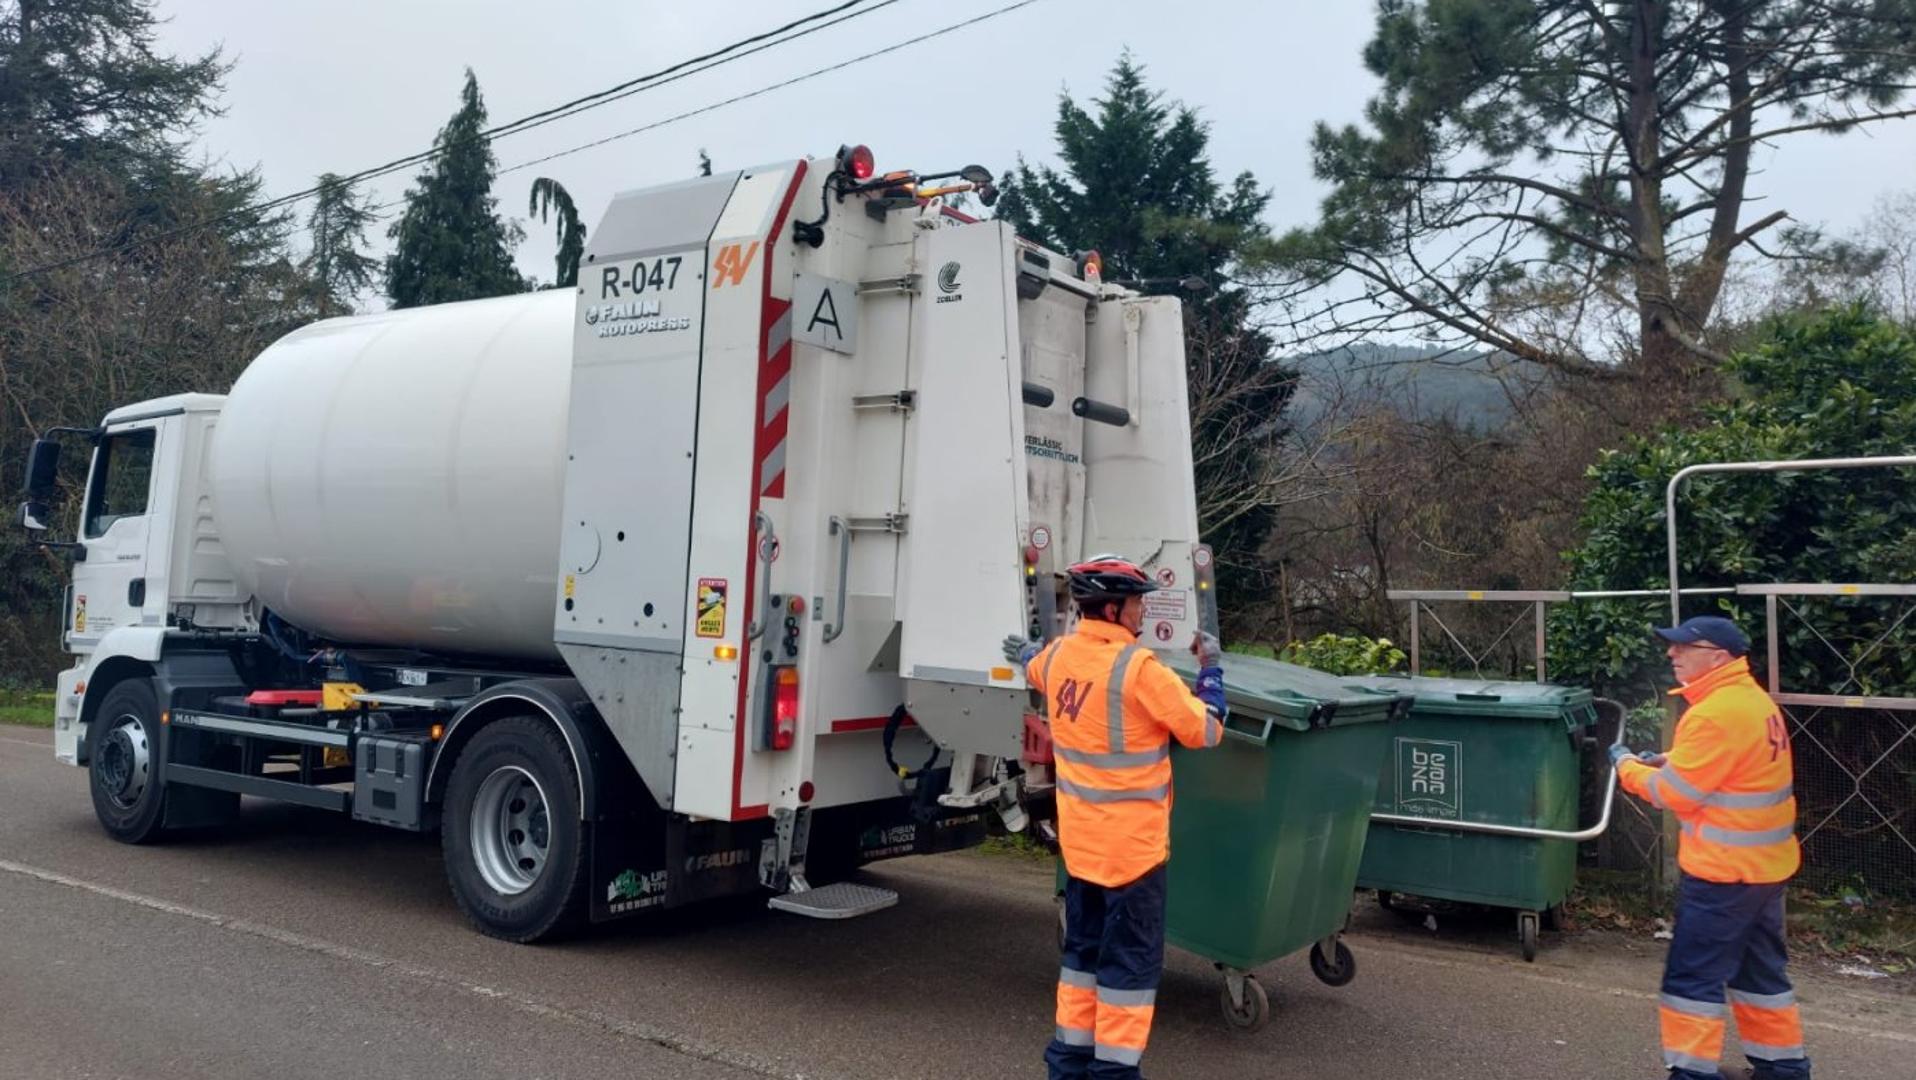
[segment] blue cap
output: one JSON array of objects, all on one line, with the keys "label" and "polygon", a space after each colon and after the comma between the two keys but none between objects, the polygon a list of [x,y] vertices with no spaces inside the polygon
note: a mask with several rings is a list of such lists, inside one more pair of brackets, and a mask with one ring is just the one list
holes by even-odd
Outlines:
[{"label": "blue cap", "polygon": [[1697,616],[1685,620],[1674,628],[1655,628],[1656,635],[1673,643],[1693,645],[1706,644],[1718,647],[1738,657],[1748,655],[1751,645],[1749,637],[1731,620],[1715,616]]}]

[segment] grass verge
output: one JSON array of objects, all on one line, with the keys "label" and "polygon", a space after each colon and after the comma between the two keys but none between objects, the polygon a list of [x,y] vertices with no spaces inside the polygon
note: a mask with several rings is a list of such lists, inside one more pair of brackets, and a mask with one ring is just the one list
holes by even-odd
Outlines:
[{"label": "grass verge", "polygon": [[987,838],[973,850],[981,856],[998,857],[1033,862],[1050,863],[1054,857],[1045,847],[1026,832],[1017,834],[995,833]]},{"label": "grass verge", "polygon": [[32,691],[0,690],[0,723],[51,728],[54,722],[54,694]]},{"label": "grass verge", "polygon": [[1854,959],[1887,975],[1898,976],[1916,972],[1916,903],[1869,896],[1841,889],[1835,895],[1792,888],[1785,911],[1793,949],[1816,952],[1833,959]]},{"label": "grass verge", "polygon": [[[1889,976],[1916,975],[1916,903],[1869,895],[1860,890],[1816,890],[1795,886],[1789,890],[1786,906],[1786,922],[1793,952],[1815,954],[1834,961],[1854,961]],[[1641,874],[1581,868],[1577,887],[1565,903],[1570,929],[1608,929],[1648,933],[1667,928],[1671,912],[1670,900],[1648,885]]]}]

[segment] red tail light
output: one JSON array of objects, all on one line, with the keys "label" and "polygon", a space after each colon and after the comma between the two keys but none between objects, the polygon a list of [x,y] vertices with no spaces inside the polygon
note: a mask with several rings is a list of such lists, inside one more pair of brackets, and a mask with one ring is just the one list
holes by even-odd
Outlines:
[{"label": "red tail light", "polygon": [[799,706],[799,673],[795,666],[781,666],[775,669],[770,746],[774,750],[787,750],[791,748],[795,740]]},{"label": "red tail light", "polygon": [[863,145],[843,147],[839,154],[841,169],[857,181],[864,181],[871,178],[875,171],[875,159],[871,150]]}]

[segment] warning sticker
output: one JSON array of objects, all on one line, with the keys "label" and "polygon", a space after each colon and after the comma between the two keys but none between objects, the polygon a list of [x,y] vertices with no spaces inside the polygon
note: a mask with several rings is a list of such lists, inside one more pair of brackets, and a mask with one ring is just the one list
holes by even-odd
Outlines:
[{"label": "warning sticker", "polygon": [[1143,599],[1143,617],[1148,620],[1184,621],[1187,617],[1188,593],[1182,590],[1160,591],[1147,594]]},{"label": "warning sticker", "polygon": [[729,586],[725,579],[700,578],[697,587],[697,610],[695,626],[696,636],[704,638],[719,638],[725,635],[727,598]]},{"label": "warning sticker", "polygon": [[1162,642],[1169,642],[1173,639],[1174,629],[1172,623],[1165,621],[1161,621],[1156,624],[1155,631],[1155,635],[1158,640]]}]

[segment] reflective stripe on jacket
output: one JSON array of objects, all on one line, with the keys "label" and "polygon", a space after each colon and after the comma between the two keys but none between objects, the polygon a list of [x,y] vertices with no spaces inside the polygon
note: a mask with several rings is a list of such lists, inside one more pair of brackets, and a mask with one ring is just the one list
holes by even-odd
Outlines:
[{"label": "reflective stripe on jacket", "polygon": [[1170,739],[1192,748],[1215,747],[1222,739],[1222,726],[1190,689],[1129,631],[1113,623],[1084,618],[1073,633],[1050,644],[1027,664],[1027,679],[1044,697],[1053,739],[1060,846],[1070,876],[1111,888],[1132,882],[1167,859],[1171,794]]},{"label": "reflective stripe on jacket", "polygon": [[1752,677],[1747,659],[1741,657],[1676,690],[1690,704],[1680,720],[1665,764],[1660,768],[1627,758],[1619,765],[1618,776],[1624,789],[1678,816],[1680,823],[1679,866],[1693,876],[1712,882],[1767,884],[1789,879],[1800,866],[1800,853],[1794,833],[1793,762],[1787,728],[1779,708]]}]

